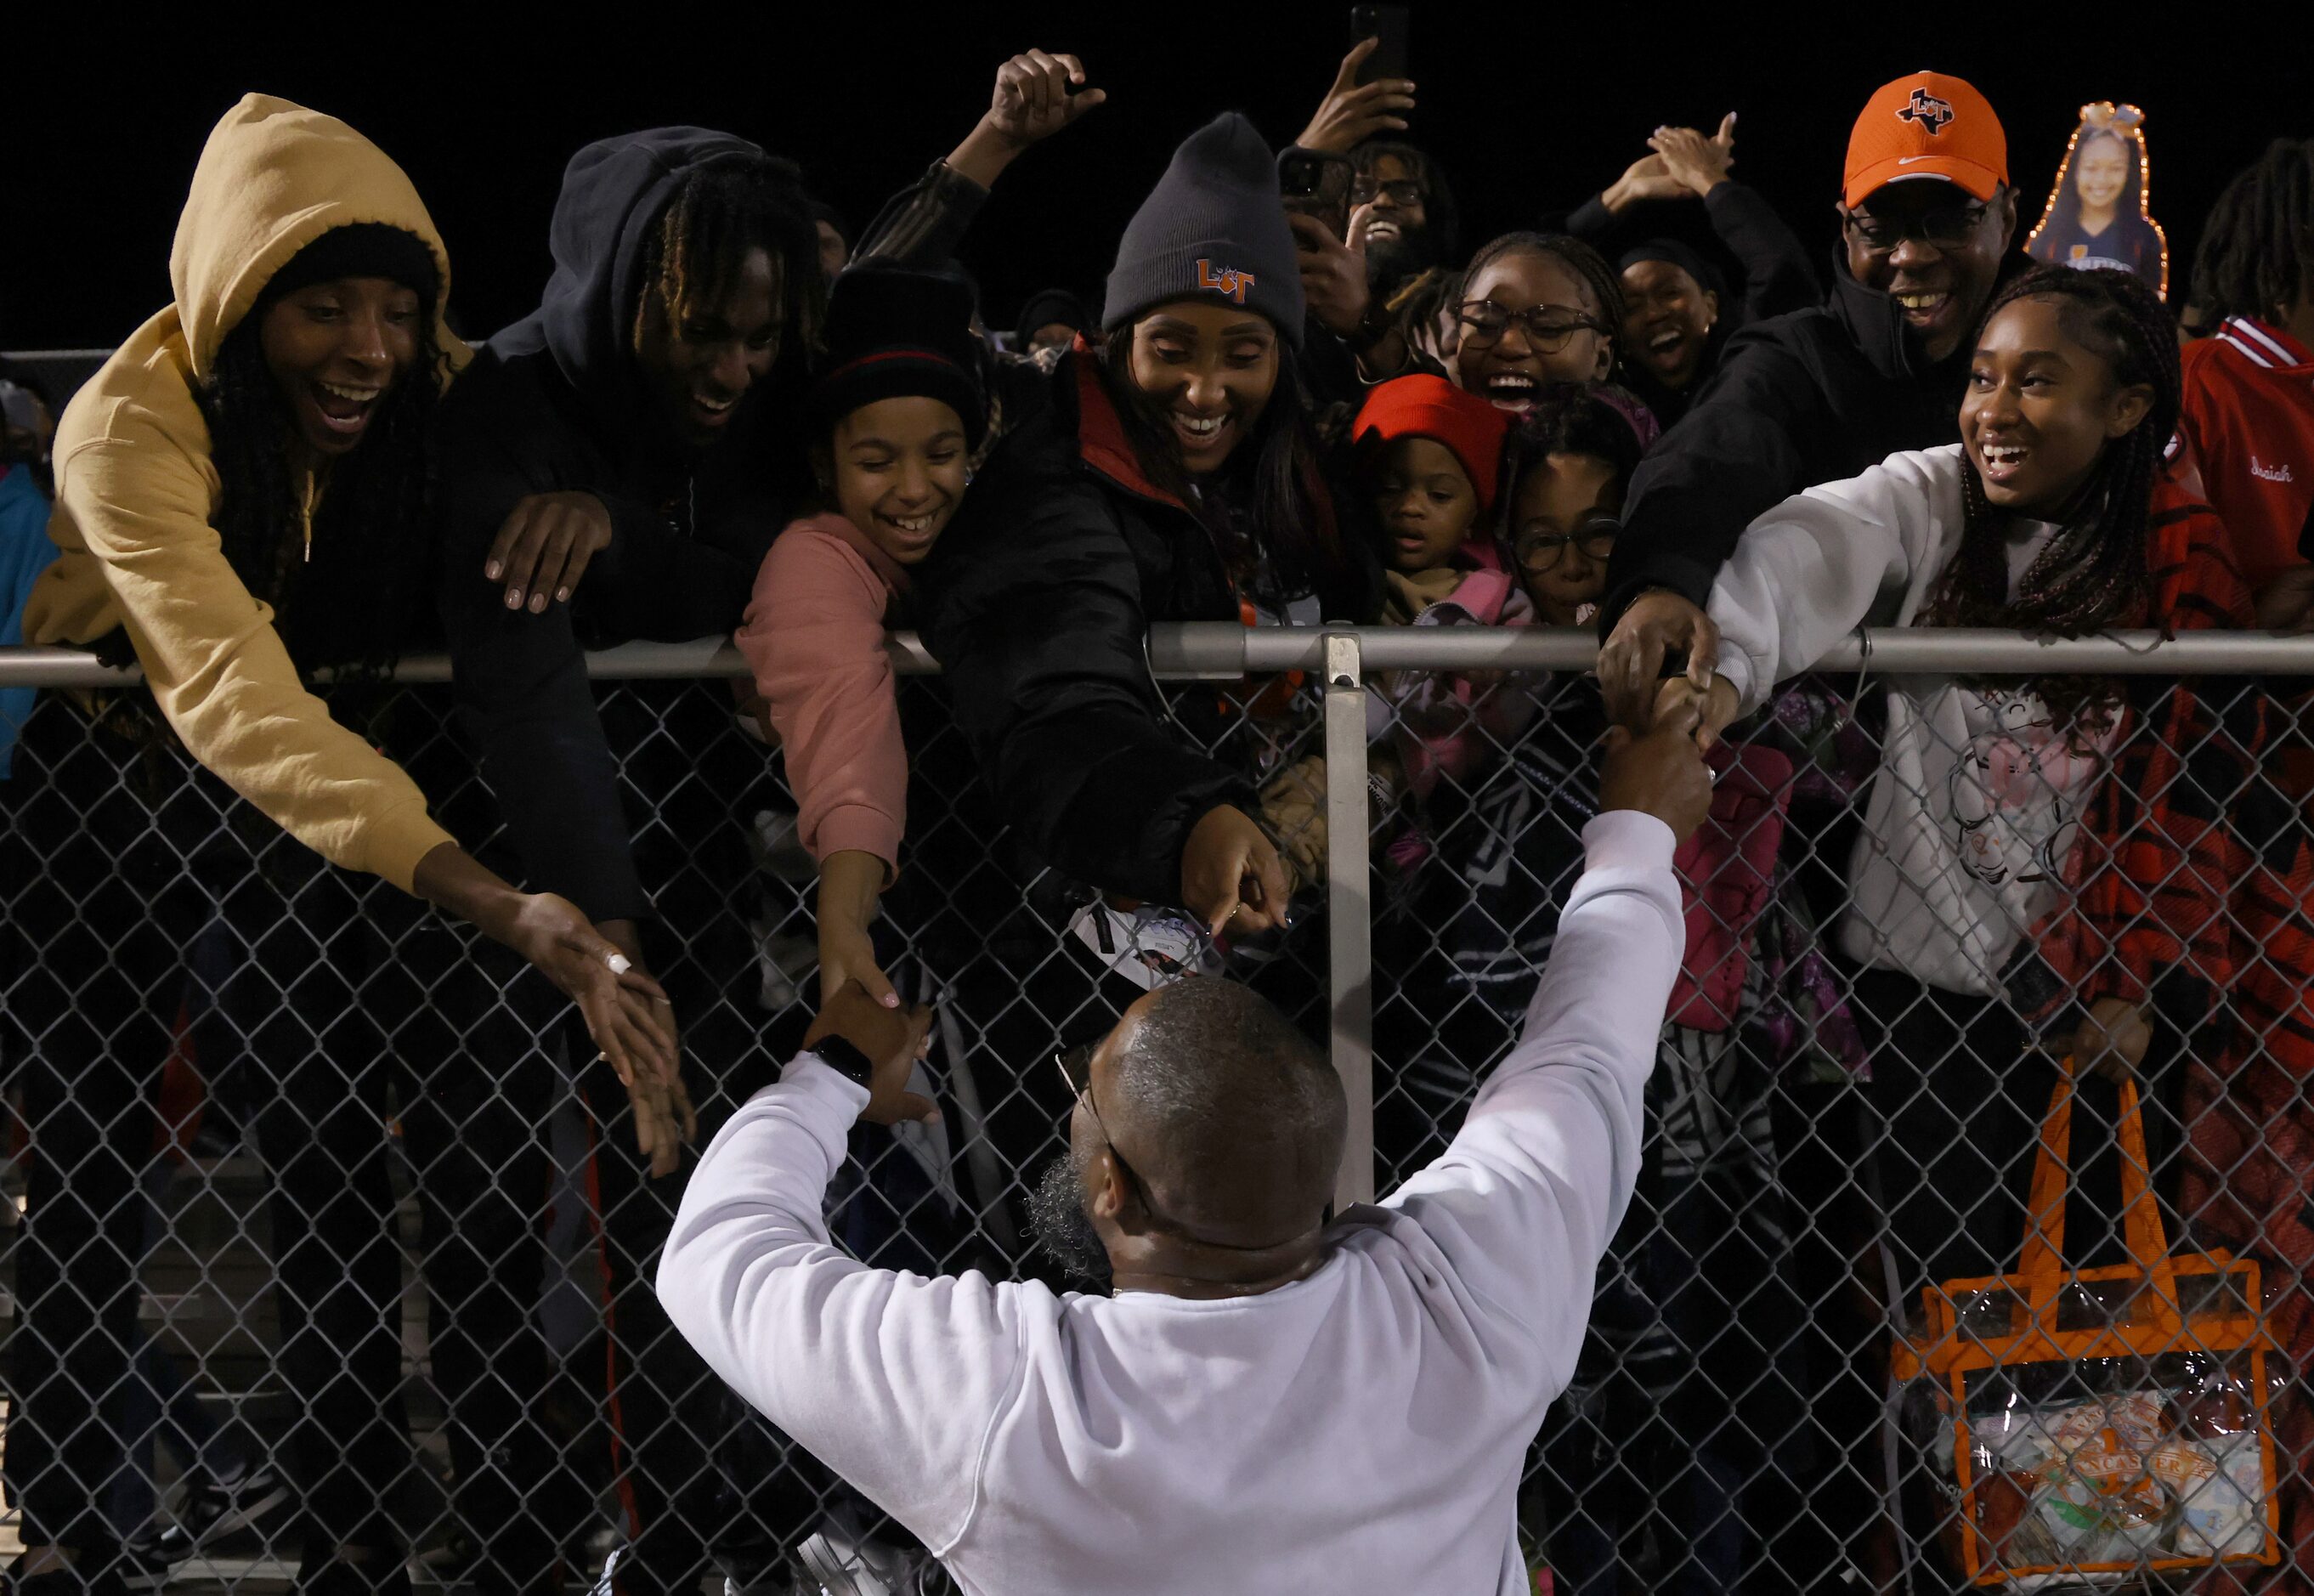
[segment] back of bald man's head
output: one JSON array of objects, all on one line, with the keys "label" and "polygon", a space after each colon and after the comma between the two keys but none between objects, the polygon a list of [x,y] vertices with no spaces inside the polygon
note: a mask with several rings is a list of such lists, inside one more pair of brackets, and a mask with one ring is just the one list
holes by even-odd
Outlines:
[{"label": "back of bald man's head", "polygon": [[1241,1247],[1264,1247],[1303,1234],[1318,1221],[1333,1191],[1346,1135],[1347,1105],[1339,1080],[1323,1054],[1270,1001],[1241,984],[1199,977],[1162,989],[1136,1010],[1137,1023],[1111,1064],[1112,1129],[1166,1216],[1203,1239]]}]

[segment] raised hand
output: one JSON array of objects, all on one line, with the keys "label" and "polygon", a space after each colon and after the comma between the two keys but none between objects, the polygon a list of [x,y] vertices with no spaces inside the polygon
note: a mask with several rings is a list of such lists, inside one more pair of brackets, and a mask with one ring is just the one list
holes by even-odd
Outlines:
[{"label": "raised hand", "polygon": [[1011,161],[1030,145],[1068,126],[1107,100],[1106,91],[1088,86],[1084,68],[1076,56],[1031,49],[1005,61],[998,69],[989,109],[944,163],[950,170],[985,188],[992,186]]},{"label": "raised hand", "polygon": [[1089,87],[1082,63],[1072,54],[1051,54],[1033,48],[1010,58],[998,70],[986,119],[996,132],[1020,149],[1061,130],[1107,100],[1105,91]]},{"label": "raised hand", "polygon": [[1379,38],[1360,39],[1345,57],[1331,85],[1308,126],[1293,143],[1303,148],[1346,154],[1360,142],[1381,134],[1403,130],[1409,126],[1403,114],[1415,107],[1413,81],[1386,78],[1362,85],[1356,82],[1357,70],[1379,45]]},{"label": "raised hand", "polygon": [[1702,197],[1728,177],[1734,161],[1733,151],[1736,113],[1730,112],[1724,117],[1717,134],[1708,138],[1693,128],[1659,128],[1648,142],[1660,157],[1669,176],[1683,190]]},{"label": "raised hand", "polygon": [[1684,198],[1689,191],[1684,184],[1670,175],[1661,154],[1651,153],[1633,163],[1615,182],[1602,193],[1601,199],[1609,210],[1619,213],[1635,203]]}]

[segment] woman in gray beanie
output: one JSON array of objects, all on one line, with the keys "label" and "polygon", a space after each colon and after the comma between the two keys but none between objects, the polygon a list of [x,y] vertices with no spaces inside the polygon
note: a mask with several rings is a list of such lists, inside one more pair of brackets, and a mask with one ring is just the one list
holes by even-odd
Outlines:
[{"label": "woman in gray beanie", "polygon": [[1260,705],[1221,705],[1209,689],[1167,709],[1150,676],[1142,639],[1151,622],[1360,620],[1372,612],[1377,587],[1365,539],[1345,535],[1323,472],[1295,362],[1305,320],[1297,266],[1269,147],[1244,117],[1227,113],[1188,138],[1126,230],[1106,291],[1105,347],[1065,355],[1042,392],[1045,402],[1006,436],[924,569],[926,640],[945,668],[958,715],[1001,808],[1044,863],[1108,894],[1188,909],[1207,926],[1247,934],[1281,925],[1290,887],[1272,840],[1256,821]]}]

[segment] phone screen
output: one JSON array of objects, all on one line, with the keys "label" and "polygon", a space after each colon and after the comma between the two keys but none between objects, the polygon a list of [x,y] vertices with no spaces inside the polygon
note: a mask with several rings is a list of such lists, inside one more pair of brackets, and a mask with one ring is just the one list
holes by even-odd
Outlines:
[{"label": "phone screen", "polygon": [[1380,40],[1375,49],[1360,66],[1356,80],[1361,84],[1382,79],[1402,79],[1409,76],[1408,54],[1410,13],[1408,5],[1363,4],[1351,8],[1352,43],[1372,37]]}]

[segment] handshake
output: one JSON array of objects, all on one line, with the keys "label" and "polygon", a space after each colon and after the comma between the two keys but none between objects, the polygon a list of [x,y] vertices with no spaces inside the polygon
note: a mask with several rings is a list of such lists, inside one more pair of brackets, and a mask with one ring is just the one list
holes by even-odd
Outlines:
[{"label": "handshake", "polygon": [[[1738,704],[1735,688],[1716,672],[1719,634],[1705,613],[1679,595],[1656,588],[1635,600],[1600,651],[1597,673],[1608,712],[1615,724],[1602,786],[1602,807],[1642,808],[1665,819],[1683,841],[1698,825],[1709,802],[1709,777],[1701,757],[1736,714]],[[1687,655],[1686,671],[1667,680],[1660,676],[1665,658],[1674,648]],[[1691,789],[1691,780],[1701,780],[1700,798]],[[1658,805],[1678,806],[1680,818]]]}]

